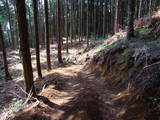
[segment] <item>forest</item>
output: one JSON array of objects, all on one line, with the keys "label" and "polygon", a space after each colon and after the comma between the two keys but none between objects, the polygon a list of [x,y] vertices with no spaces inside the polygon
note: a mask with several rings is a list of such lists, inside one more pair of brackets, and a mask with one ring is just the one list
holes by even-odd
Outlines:
[{"label": "forest", "polygon": [[160,0],[0,0],[0,120],[160,120]]}]

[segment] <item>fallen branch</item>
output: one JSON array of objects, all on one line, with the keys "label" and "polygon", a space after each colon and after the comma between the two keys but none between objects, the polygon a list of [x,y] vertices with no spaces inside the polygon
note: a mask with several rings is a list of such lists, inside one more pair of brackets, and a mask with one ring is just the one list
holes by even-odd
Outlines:
[{"label": "fallen branch", "polygon": [[145,69],[151,67],[151,66],[160,64],[160,62],[155,62],[157,63],[154,63],[150,65],[144,67],[143,69]]}]

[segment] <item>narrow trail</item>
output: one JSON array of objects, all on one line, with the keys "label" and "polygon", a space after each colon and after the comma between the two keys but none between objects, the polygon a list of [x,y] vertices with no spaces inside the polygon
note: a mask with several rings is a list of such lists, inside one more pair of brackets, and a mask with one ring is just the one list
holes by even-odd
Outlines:
[{"label": "narrow trail", "polygon": [[[14,120],[50,120],[119,120],[123,119],[126,120],[139,119],[137,115],[134,114],[138,114],[139,110],[136,111],[138,112],[131,112],[129,113],[126,111],[127,109],[124,103],[124,101],[120,101],[120,96],[116,95],[114,91],[108,89],[105,84],[103,79],[96,74],[93,73],[87,70],[83,70],[83,65],[72,65],[68,67],[55,69],[54,72],[50,73],[51,74],[46,77],[48,79],[54,79],[52,80],[54,81],[50,80],[46,88],[40,94],[40,98],[39,96],[40,103],[34,107],[30,107],[24,110],[20,111],[16,117],[15,116]],[[55,86],[51,83],[56,80],[57,81],[56,86]]]}]

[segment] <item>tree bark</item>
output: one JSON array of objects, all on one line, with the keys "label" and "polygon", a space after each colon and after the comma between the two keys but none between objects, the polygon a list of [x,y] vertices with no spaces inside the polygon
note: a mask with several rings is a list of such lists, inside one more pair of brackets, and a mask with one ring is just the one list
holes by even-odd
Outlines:
[{"label": "tree bark", "polygon": [[152,0],[149,0],[149,10],[148,15],[149,13],[149,19],[151,16],[152,10],[151,12],[152,4]]},{"label": "tree bark", "polygon": [[58,59],[59,63],[63,63],[62,59],[61,48],[62,43],[61,40],[62,42],[61,29],[61,11],[60,4],[60,0],[57,0],[57,35],[58,49]]},{"label": "tree bark", "polygon": [[13,26],[11,17],[10,10],[8,3],[8,0],[6,0],[6,6],[8,15],[9,25],[10,29],[10,33],[12,44],[12,48],[15,49],[15,41],[13,31]]},{"label": "tree bark", "polygon": [[87,48],[89,45],[89,0],[87,2]]},{"label": "tree bark", "polygon": [[26,86],[26,91],[27,93],[31,93],[34,96],[36,96],[35,88],[34,86],[33,75],[33,71],[31,61],[31,56],[29,48],[29,41],[28,26],[26,17],[26,13],[25,0],[16,0],[16,4],[18,20],[19,31],[20,41],[20,50],[22,54],[22,59],[24,75]]},{"label": "tree bark", "polygon": [[[19,46],[19,39],[18,26],[17,20],[16,19],[15,24],[15,33],[16,31],[15,36],[15,46]],[[12,2],[14,3],[14,7],[15,15],[17,14],[17,11],[15,7],[15,0]],[[17,19],[17,16],[15,18]]]},{"label": "tree bark", "polygon": [[128,7],[129,7],[128,10],[129,8],[129,13],[128,18],[129,16],[128,27],[128,31],[127,36],[128,40],[133,37],[134,37],[134,21],[135,7],[135,0],[129,0]]},{"label": "tree bark", "polygon": [[114,33],[118,32],[118,28],[117,30],[118,26],[118,9],[119,3],[118,5],[119,1],[120,0],[116,0],[115,5],[116,3],[115,8],[115,17],[114,21],[115,19],[114,24]]},{"label": "tree bark", "polygon": [[43,6],[43,1],[45,0],[40,0],[38,1],[39,7],[39,12],[42,14],[39,14],[40,30],[39,28],[40,36],[40,42],[41,48],[45,48],[46,44],[45,39],[45,18]]},{"label": "tree bark", "polygon": [[2,27],[1,26],[1,22],[0,24],[0,44],[2,48],[3,55],[3,59],[5,72],[5,77],[6,81],[11,80],[12,79],[9,73],[7,59],[6,51],[5,44],[3,34]]},{"label": "tree bark", "polygon": [[32,5],[28,6],[27,7],[29,18],[28,17],[29,29],[29,38],[30,42],[29,40],[30,46],[32,48],[34,48],[34,38],[33,40],[34,37],[32,25],[32,16],[30,8],[31,10],[30,6]]},{"label": "tree bark", "polygon": [[142,4],[142,0],[139,0],[139,8],[138,17],[139,21],[141,17],[141,10]]},{"label": "tree bark", "polygon": [[97,33],[96,35],[97,32],[96,27],[97,19],[96,21],[97,17],[97,13],[95,12],[97,12],[96,8],[96,4],[97,0],[94,0],[94,40],[96,40]]},{"label": "tree bark", "polygon": [[114,35],[114,23],[115,19],[114,21],[115,17],[114,18],[115,14],[115,4],[114,6],[115,2],[114,0],[110,0],[111,2],[111,29],[110,27],[111,31],[110,29],[112,35],[113,33]]},{"label": "tree bark", "polygon": [[69,11],[68,7],[69,3],[68,5],[68,0],[66,0],[66,5],[67,3],[66,8],[66,16],[67,14],[66,21],[66,51],[68,55],[69,51],[69,47],[68,42],[69,32],[69,28],[68,17]]},{"label": "tree bark", "polygon": [[[81,41],[81,14],[80,10],[81,12],[81,7],[79,7],[78,12],[79,13],[78,16],[78,27],[79,27],[78,32],[79,40],[79,44]],[[80,5],[81,4],[81,0],[78,0],[78,4]]]},{"label": "tree bark", "polygon": [[81,10],[81,31],[80,34],[81,32],[80,36],[81,40],[79,41],[83,41],[83,0],[81,0],[81,8],[80,6]]},{"label": "tree bark", "polygon": [[50,53],[50,46],[49,33],[49,25],[48,12],[48,0],[44,0],[45,6],[45,35],[46,43],[46,47],[47,61],[47,70],[50,71],[51,70],[51,66]]},{"label": "tree bark", "polygon": [[39,28],[38,15],[38,11],[37,0],[33,0],[34,15],[35,30],[36,45],[36,58],[37,72],[39,78],[42,78],[41,66],[40,61],[40,57],[39,42]]},{"label": "tree bark", "polygon": [[106,27],[106,5],[107,5],[105,0],[104,0],[103,7],[103,38],[105,38],[106,30],[105,31]]},{"label": "tree bark", "polygon": [[73,22],[73,17],[72,19],[73,15],[73,2],[74,1],[70,0],[70,38],[72,48],[73,46],[73,24],[72,26]]}]

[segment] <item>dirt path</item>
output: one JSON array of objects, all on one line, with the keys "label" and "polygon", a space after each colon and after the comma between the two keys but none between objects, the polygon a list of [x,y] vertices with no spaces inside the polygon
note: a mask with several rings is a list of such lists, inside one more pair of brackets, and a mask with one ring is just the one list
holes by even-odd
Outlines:
[{"label": "dirt path", "polygon": [[107,88],[103,80],[96,74],[89,72],[91,71],[84,70],[82,65],[71,65],[71,66],[63,68],[58,68],[53,71],[47,76],[45,78],[47,81],[46,88],[40,93],[39,102],[33,107],[34,105],[23,110],[18,113],[14,119],[15,120],[71,120],[124,120],[141,120],[140,117],[142,116],[138,116],[139,110],[134,110],[134,106],[132,106],[132,109],[128,111],[128,109],[125,104],[125,99],[124,99],[127,95],[123,94],[123,95],[118,94],[117,96],[112,90],[107,89]]}]

